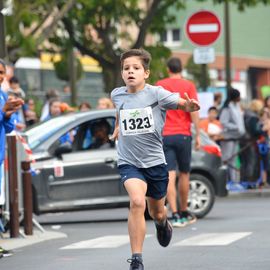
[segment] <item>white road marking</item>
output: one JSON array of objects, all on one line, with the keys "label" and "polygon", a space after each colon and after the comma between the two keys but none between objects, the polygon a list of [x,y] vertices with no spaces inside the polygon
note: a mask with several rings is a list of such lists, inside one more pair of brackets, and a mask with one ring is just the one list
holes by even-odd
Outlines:
[{"label": "white road marking", "polygon": [[176,243],[172,246],[221,246],[228,245],[236,241],[248,236],[252,234],[251,232],[241,232],[237,233],[213,233],[201,234],[184,240]]},{"label": "white road marking", "polygon": [[[89,249],[108,248],[117,248],[124,245],[129,243],[129,236],[127,235],[111,235],[109,236],[100,237],[93,239],[87,240],[74,243],[70,245],[60,248],[61,249]],[[150,235],[145,236],[150,238]]]},{"label": "white road marking", "polygon": [[218,24],[214,23],[210,24],[191,24],[189,27],[189,33],[205,33],[205,32],[209,33],[218,32]]}]

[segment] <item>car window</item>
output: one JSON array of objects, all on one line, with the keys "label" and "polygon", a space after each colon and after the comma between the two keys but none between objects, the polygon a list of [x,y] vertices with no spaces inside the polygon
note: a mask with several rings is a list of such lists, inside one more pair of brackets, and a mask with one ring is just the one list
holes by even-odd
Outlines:
[{"label": "car window", "polygon": [[[107,149],[115,147],[114,142],[109,139],[110,135],[113,133],[115,122],[115,117],[109,117],[105,118],[100,118],[85,122],[75,127],[68,132],[60,136],[53,144],[48,151],[53,154],[59,146],[63,143],[71,143],[72,148],[72,152],[82,151],[89,150]],[[61,141],[68,138],[69,136],[69,140]]]},{"label": "car window", "polygon": [[[39,145],[43,142],[45,141],[59,130],[61,129],[71,121],[69,116],[65,118],[63,117],[59,117],[48,120],[40,125],[26,131],[26,134],[28,138],[28,143],[31,149],[32,149]],[[46,132],[43,131],[46,130]]]}]

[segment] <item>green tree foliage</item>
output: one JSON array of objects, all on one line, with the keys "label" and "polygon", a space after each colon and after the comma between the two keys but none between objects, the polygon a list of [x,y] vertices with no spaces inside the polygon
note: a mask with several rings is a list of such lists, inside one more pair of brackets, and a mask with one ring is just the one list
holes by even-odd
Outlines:
[{"label": "green tree foliage", "polygon": [[[119,60],[120,54],[125,50],[131,48],[138,48],[145,47],[145,41],[148,33],[158,33],[164,30],[165,25],[173,21],[174,17],[168,14],[168,9],[173,6],[175,8],[183,8],[185,0],[168,0],[164,1],[160,0],[145,1],[135,0],[86,0],[68,1],[60,0],[50,1],[40,0],[34,1],[26,0],[24,1],[14,0],[13,16],[8,19],[8,48],[10,59],[14,62],[20,55],[38,55],[39,51],[46,49],[46,44],[39,42],[44,40],[44,35],[49,37],[50,44],[54,44],[49,48],[61,51],[65,49],[70,43],[84,55],[90,56],[97,60],[102,67],[106,91],[109,91],[118,85],[122,84]],[[58,20],[53,25],[47,24],[51,14],[57,15],[67,4],[67,2],[72,2],[72,7]],[[162,54],[166,55],[168,50],[161,52],[161,47],[157,46],[157,54],[154,47],[151,52],[157,55]],[[46,35],[46,30],[55,29]]]},{"label": "green tree foliage", "polygon": [[[70,81],[70,75],[69,73],[70,69],[69,65],[70,65],[68,57],[68,55],[64,54],[63,54],[60,60],[55,62],[54,61],[54,66],[56,74],[59,79],[67,82]],[[82,77],[83,69],[82,65],[79,59],[76,58],[76,80],[78,80]]]},{"label": "green tree foliage", "polygon": [[[76,48],[84,55],[90,56],[97,60],[102,68],[105,85],[105,90],[109,91],[118,85],[122,84],[119,60],[119,56],[125,49],[145,47],[147,45],[146,38],[148,33],[157,34],[161,33],[167,24],[173,22],[175,18],[168,12],[170,8],[179,9],[184,7],[188,0],[90,0],[17,0],[13,0],[13,15],[7,18],[7,43],[10,60],[14,62],[20,55],[38,55],[40,51],[49,50],[61,52],[66,50],[70,45]],[[270,0],[227,0],[236,3],[240,9],[260,3],[268,4]],[[150,49],[155,58],[161,55],[166,55],[167,51],[162,51],[161,47],[157,46]],[[161,58],[153,61],[153,74],[156,74],[155,69],[159,67],[159,61]],[[216,3],[224,3],[226,0],[212,0]]]},{"label": "green tree foliage", "polygon": [[168,59],[171,55],[171,51],[167,48],[160,44],[156,46],[148,46],[144,48],[151,53],[152,58],[150,66],[150,76],[148,80],[149,84],[155,84],[158,80],[163,79],[163,78],[168,76],[167,67],[166,63]]}]

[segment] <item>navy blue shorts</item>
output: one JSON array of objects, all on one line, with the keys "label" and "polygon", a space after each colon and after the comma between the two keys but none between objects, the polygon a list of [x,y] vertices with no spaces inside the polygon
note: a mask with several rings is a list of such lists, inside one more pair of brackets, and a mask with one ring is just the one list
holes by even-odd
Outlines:
[{"label": "navy blue shorts", "polygon": [[118,167],[121,177],[121,181],[123,185],[126,180],[127,180],[131,178],[137,178],[142,180],[146,182],[147,184],[147,189],[146,196],[153,198],[158,200],[166,196],[167,192],[168,178],[168,172],[166,166],[166,164],[162,164],[148,168],[138,168],[132,165],[126,164],[123,165],[119,165]]},{"label": "navy blue shorts", "polygon": [[191,136],[181,135],[171,135],[169,136],[164,136],[163,139],[163,147],[166,160],[167,164],[167,167],[168,171],[175,170],[177,170],[177,165],[180,172],[186,173],[190,172],[191,157],[192,149],[192,138]]}]

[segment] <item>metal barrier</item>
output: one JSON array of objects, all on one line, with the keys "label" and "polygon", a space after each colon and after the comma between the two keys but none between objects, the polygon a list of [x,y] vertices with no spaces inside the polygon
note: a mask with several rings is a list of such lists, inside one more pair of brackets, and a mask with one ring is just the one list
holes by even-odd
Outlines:
[{"label": "metal barrier", "polygon": [[8,152],[8,168],[9,198],[10,220],[10,236],[11,238],[15,238],[19,236],[19,208],[18,197],[19,199],[18,192],[18,178],[17,157],[17,149],[16,136],[9,136],[11,135],[7,136]]},{"label": "metal barrier", "polygon": [[[6,173],[6,199],[5,210],[6,216],[9,221],[10,225],[10,237],[12,238],[19,237],[19,235],[24,236],[24,234],[29,235],[33,235],[33,224],[42,232],[46,231],[42,227],[33,217],[33,204],[32,191],[31,168],[31,162],[29,159],[29,155],[27,154],[23,145],[27,142],[18,134],[6,135],[7,141],[7,151],[8,169]],[[24,233],[19,230],[20,223],[24,223]]]}]

